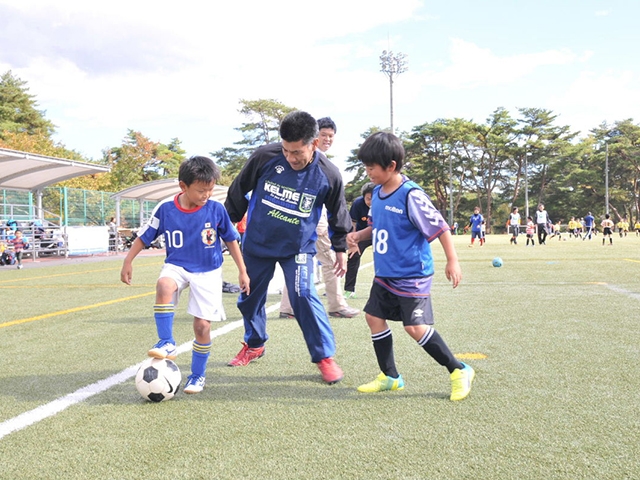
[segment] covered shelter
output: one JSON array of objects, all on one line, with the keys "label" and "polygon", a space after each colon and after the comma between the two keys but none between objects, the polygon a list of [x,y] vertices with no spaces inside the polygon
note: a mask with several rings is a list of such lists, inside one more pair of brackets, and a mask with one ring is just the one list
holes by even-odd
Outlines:
[{"label": "covered shelter", "polygon": [[36,215],[41,221],[44,217],[42,206],[42,199],[44,188],[53,184],[76,177],[100,173],[105,173],[110,171],[109,167],[96,164],[30,153],[8,149],[0,148],[0,189],[23,191],[28,191],[34,193],[36,198]]},{"label": "covered shelter", "polygon": [[[116,222],[119,227],[121,213],[120,210],[120,201],[123,199],[129,199],[138,200],[140,207],[140,225],[144,224],[144,201],[154,201],[158,202],[174,196],[181,192],[178,179],[162,179],[141,184],[125,189],[110,196],[116,201]],[[222,203],[226,200],[228,188],[228,186],[216,185],[211,198]]]}]

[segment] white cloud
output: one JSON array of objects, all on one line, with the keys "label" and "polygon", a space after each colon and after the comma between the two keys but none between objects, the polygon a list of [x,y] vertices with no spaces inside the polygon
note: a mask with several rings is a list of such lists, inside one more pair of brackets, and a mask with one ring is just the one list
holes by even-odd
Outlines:
[{"label": "white cloud", "polygon": [[[32,35],[8,64],[0,59],[0,71],[11,70],[27,83],[47,115],[58,127],[58,136],[68,146],[95,158],[101,156],[98,149],[118,144],[128,128],[138,129],[156,141],[167,141],[166,132],[185,140],[199,136],[197,151],[216,149],[239,140],[234,128],[243,121],[237,112],[239,98],[276,98],[287,104],[328,114],[341,111],[350,102],[370,103],[369,86],[376,72],[353,71],[350,61],[374,54],[371,45],[341,39],[379,26],[409,19],[422,3],[416,0],[397,0],[391,9],[387,0],[329,0],[319,4],[290,0],[227,2],[221,4],[204,1],[194,1],[180,4],[164,1],[122,1],[102,2],[29,0],[17,3],[10,0],[0,0],[0,11],[12,15],[13,24]],[[102,136],[97,146],[89,147],[89,137]],[[223,128],[227,132],[225,140],[215,139]]]},{"label": "white cloud", "polygon": [[451,42],[451,65],[438,72],[429,72],[424,75],[424,81],[430,84],[445,86],[453,89],[468,88],[474,88],[480,86],[493,86],[511,83],[518,79],[530,74],[540,67],[550,65],[563,65],[573,63],[579,60],[578,55],[566,49],[522,54],[500,57],[494,54],[490,49],[480,47],[473,43],[461,39],[453,38]]},{"label": "white cloud", "polygon": [[[556,106],[558,112],[568,112],[562,116],[563,122],[570,125],[576,130],[581,130],[583,135],[587,134],[589,130],[599,125],[603,122],[611,123],[632,117],[640,111],[640,84],[638,74],[630,71],[612,71],[602,72],[584,71],[576,78],[567,89],[560,94],[550,98],[550,103]],[[638,121],[638,117],[633,120]]]},{"label": "white cloud", "polygon": [[[129,128],[137,129],[155,141],[167,142],[174,137],[180,138],[189,153],[206,153],[232,144],[240,138],[234,129],[244,121],[237,112],[239,99],[274,98],[318,116],[330,115],[337,121],[339,133],[332,153],[343,159],[361,141],[360,134],[372,126],[389,126],[389,81],[379,70],[379,55],[384,48],[406,52],[407,45],[429,45],[427,23],[436,28],[456,25],[445,9],[438,9],[438,16],[429,15],[420,0],[328,0],[319,4],[290,0],[223,2],[196,0],[180,3],[148,0],[99,2],[60,0],[0,0],[0,16],[6,22],[0,30],[0,44],[16,45],[11,51],[0,51],[0,73],[10,69],[26,82],[51,121],[58,125],[58,138],[69,147],[97,159],[102,148],[119,144]],[[599,117],[589,123],[591,128],[613,112],[638,111],[637,71],[629,77],[609,73],[577,76],[585,64],[594,71],[603,59],[587,49],[537,48],[535,43],[509,45],[513,55],[498,54],[495,45],[482,43],[471,29],[465,38],[450,38],[448,59],[429,52],[429,48],[409,54],[409,70],[398,78],[394,95],[397,127],[408,129],[423,122],[456,115],[481,121],[496,107],[532,105],[553,109],[564,123],[580,125],[579,118]],[[614,89],[608,104],[587,94]],[[522,89],[524,83],[538,87]],[[21,33],[23,42],[13,41]]]}]

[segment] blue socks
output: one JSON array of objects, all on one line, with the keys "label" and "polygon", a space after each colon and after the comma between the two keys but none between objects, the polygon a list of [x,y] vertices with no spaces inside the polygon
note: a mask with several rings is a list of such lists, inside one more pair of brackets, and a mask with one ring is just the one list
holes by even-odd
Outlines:
[{"label": "blue socks", "polygon": [[191,367],[193,375],[205,376],[207,362],[210,355],[212,343],[205,344],[201,344],[194,340],[192,350],[192,363]]},{"label": "blue socks", "polygon": [[172,331],[174,315],[174,304],[154,304],[154,317],[157,329],[158,336],[161,341],[171,343],[175,345],[175,342]]}]

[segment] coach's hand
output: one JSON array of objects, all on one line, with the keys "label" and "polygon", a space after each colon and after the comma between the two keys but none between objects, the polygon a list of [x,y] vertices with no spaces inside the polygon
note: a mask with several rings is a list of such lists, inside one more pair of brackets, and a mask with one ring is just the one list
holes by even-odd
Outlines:
[{"label": "coach's hand", "polygon": [[334,265],[334,272],[337,277],[342,277],[346,274],[347,260],[347,254],[344,252],[336,252],[336,261]]}]

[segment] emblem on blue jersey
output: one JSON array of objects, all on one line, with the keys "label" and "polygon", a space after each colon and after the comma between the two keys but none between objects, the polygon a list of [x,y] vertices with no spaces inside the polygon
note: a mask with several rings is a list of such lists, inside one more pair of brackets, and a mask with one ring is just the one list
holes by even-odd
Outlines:
[{"label": "emblem on blue jersey", "polygon": [[311,211],[316,198],[316,196],[315,195],[311,195],[304,193],[306,194],[303,194],[300,200],[300,211],[305,213],[309,213]]},{"label": "emblem on blue jersey", "polygon": [[210,246],[214,244],[216,242],[217,236],[216,232],[214,229],[210,228],[206,228],[201,231],[201,238],[203,243]]},{"label": "emblem on blue jersey", "polygon": [[307,254],[305,253],[300,253],[295,256],[295,262],[298,264],[306,264],[307,262]]},{"label": "emblem on blue jersey", "polygon": [[284,167],[281,165],[279,165],[275,167],[276,172],[279,174],[280,174],[284,171]]}]

